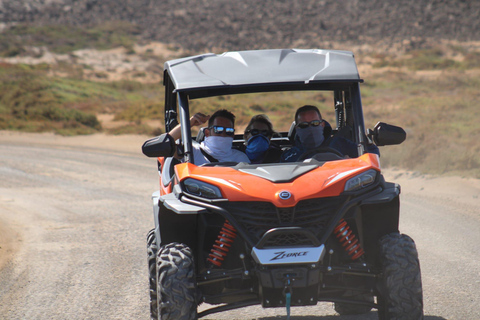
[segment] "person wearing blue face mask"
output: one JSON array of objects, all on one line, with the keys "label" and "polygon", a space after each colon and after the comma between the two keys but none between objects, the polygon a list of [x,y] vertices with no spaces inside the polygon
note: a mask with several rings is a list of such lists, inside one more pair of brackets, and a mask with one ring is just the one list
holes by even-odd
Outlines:
[{"label": "person wearing blue face mask", "polygon": [[[318,108],[311,105],[305,105],[297,110],[295,116],[296,130],[294,146],[289,149],[284,151],[281,156],[280,162],[292,162],[299,161],[299,159],[302,155],[314,150],[317,148],[327,147],[332,148],[337,150],[346,157],[358,157],[357,145],[354,142],[341,137],[325,137],[324,130],[328,124],[322,117]],[[379,154],[378,147],[372,145],[368,147],[368,152]]]},{"label": "person wearing blue face mask", "polygon": [[246,147],[245,151],[252,164],[278,162],[282,152],[279,146],[272,142],[271,139],[274,133],[273,126],[272,124],[266,115],[261,114],[252,117],[244,132],[244,138]]}]

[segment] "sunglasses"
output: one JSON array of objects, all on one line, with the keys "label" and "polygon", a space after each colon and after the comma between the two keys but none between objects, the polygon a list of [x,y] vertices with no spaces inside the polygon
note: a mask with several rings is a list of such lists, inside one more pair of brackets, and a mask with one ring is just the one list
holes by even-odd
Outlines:
[{"label": "sunglasses", "polygon": [[216,134],[222,134],[224,131],[227,135],[231,136],[234,135],[235,131],[235,129],[230,127],[216,126],[211,126],[213,127],[209,127],[209,129],[213,129],[213,132]]},{"label": "sunglasses", "polygon": [[309,122],[302,122],[297,125],[298,128],[303,129],[304,129],[310,126],[315,127],[320,125],[323,121],[324,120],[313,120]]},{"label": "sunglasses", "polygon": [[268,130],[250,129],[252,130],[246,130],[245,133],[247,134],[251,134],[252,136],[256,136],[256,135],[260,134],[267,137],[271,135],[271,132]]}]

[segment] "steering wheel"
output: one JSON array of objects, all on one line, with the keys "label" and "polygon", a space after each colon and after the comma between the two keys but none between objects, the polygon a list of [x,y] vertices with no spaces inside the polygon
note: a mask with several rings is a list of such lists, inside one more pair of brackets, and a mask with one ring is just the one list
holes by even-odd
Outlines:
[{"label": "steering wheel", "polygon": [[344,155],[342,153],[335,149],[330,147],[318,147],[311,150],[309,150],[303,153],[298,159],[298,161],[302,161],[311,157],[318,153],[332,153],[338,156],[342,159],[344,158]]}]

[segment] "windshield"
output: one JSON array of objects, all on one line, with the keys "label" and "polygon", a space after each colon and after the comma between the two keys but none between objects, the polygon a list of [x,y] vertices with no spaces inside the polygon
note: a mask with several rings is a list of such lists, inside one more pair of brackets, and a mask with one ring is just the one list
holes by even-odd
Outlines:
[{"label": "windshield", "polygon": [[[312,158],[319,153],[333,153],[335,157],[328,157],[329,160],[357,157],[365,152],[366,141],[361,104],[358,86],[346,87],[335,85],[332,90],[267,92],[216,96],[206,98],[190,99],[184,94],[179,94],[179,104],[183,123],[189,123],[189,119],[194,119],[190,125],[182,126],[182,137],[192,137],[195,143],[191,146],[190,141],[185,147],[186,161],[191,161],[191,158],[202,159],[203,163],[215,161],[222,162],[270,163],[275,162],[298,162]],[[271,158],[264,156],[276,151],[272,149],[278,149]],[[377,148],[366,151],[379,153]],[[267,153],[259,151],[268,149]],[[229,139],[233,138],[233,148],[232,143]],[[193,161],[198,165],[199,161]]]},{"label": "windshield", "polygon": [[[220,109],[227,109],[235,115],[235,134],[242,134],[253,116],[260,114],[266,114],[273,125],[273,129],[278,132],[288,132],[293,121],[296,109],[304,105],[313,105],[319,108],[322,115],[323,119],[334,125],[336,122],[334,104],[334,97],[332,91],[293,91],[289,92],[276,92],[230,95],[220,96],[191,100],[189,104],[190,108],[190,115],[200,112],[209,115]],[[192,127],[192,135],[196,136],[199,127]]]}]

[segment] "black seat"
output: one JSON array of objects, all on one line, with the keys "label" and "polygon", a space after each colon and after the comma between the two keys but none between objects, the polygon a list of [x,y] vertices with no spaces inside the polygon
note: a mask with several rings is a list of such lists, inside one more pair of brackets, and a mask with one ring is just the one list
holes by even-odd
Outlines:
[{"label": "black seat", "polygon": [[353,141],[353,131],[352,127],[346,124],[341,128],[339,129],[335,135],[336,137],[340,137]]},{"label": "black seat", "polygon": [[197,134],[195,141],[199,143],[203,141],[205,137],[205,133],[204,130],[208,127],[204,127],[200,128]]},{"label": "black seat", "polygon": [[[160,168],[161,170],[161,176],[162,184],[166,187],[172,182],[175,174],[174,169],[175,165],[180,163],[180,160],[177,159],[173,157],[167,157],[164,162],[163,167],[164,168]],[[160,166],[160,163],[157,164]]]}]

